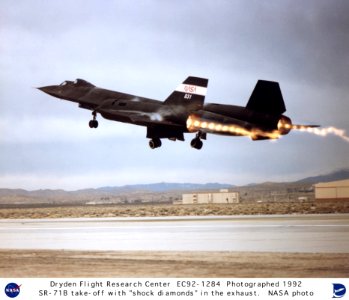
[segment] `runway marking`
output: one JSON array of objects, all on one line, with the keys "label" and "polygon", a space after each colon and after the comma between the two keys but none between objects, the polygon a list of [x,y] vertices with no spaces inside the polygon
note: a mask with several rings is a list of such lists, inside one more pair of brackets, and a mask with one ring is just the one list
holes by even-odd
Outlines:
[{"label": "runway marking", "polygon": [[275,228],[280,227],[278,228],[297,227],[349,227],[349,224],[315,224],[311,225],[306,224],[302,225],[301,224],[289,225],[281,225],[271,224],[269,225],[228,225],[210,226],[206,225],[200,226],[189,226],[185,225],[179,226],[181,225],[171,226],[121,226],[101,227],[97,226],[93,227],[36,227],[0,227],[0,231],[13,230],[19,230],[17,231],[26,230],[97,230],[116,229],[120,230],[125,229],[160,229],[181,228],[185,228],[198,229],[202,228],[204,229],[211,228],[209,229],[228,228],[232,229],[236,228]]}]

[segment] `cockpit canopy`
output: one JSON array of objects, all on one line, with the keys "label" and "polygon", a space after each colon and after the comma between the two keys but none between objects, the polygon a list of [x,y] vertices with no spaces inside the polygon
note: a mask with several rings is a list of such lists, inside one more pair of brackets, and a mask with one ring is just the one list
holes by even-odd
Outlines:
[{"label": "cockpit canopy", "polygon": [[60,86],[67,86],[84,87],[95,87],[94,85],[90,83],[85,80],[81,79],[77,79],[73,82],[74,81],[68,81],[68,80],[61,83]]},{"label": "cockpit canopy", "polygon": [[75,83],[72,81],[65,81],[61,83],[60,86],[72,85]]}]

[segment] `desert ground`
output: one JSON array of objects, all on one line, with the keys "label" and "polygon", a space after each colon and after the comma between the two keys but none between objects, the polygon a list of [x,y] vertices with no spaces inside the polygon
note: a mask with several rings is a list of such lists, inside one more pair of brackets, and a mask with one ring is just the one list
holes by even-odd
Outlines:
[{"label": "desert ground", "polygon": [[[4,278],[25,277],[31,278],[40,277],[115,277],[123,278],[142,277],[198,277],[202,278],[217,277],[225,278],[234,277],[314,277],[320,278],[339,277],[347,277],[349,273],[349,254],[284,253],[222,252],[146,252],[142,251],[128,252],[119,251],[115,252],[68,251],[30,250],[0,250],[0,276]],[[13,262],[21,268],[13,268]]]},{"label": "desert ground", "polygon": [[[17,277],[160,277],[321,277],[347,277],[349,273],[349,252],[344,254],[316,253],[218,252],[189,252],[105,251],[29,250],[5,249],[0,251],[0,276],[4,278]],[[349,213],[349,202],[337,201],[336,202],[282,203],[243,203],[231,205],[172,205],[168,204],[144,205],[75,206],[0,209],[0,219],[45,218],[106,217],[180,216],[268,214]],[[21,268],[13,268],[13,262]]]}]

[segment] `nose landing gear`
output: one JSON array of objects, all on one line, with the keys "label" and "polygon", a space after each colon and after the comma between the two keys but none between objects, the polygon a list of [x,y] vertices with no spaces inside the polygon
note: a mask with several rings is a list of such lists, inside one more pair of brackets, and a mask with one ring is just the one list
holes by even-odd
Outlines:
[{"label": "nose landing gear", "polygon": [[98,121],[96,119],[97,112],[95,111],[92,112],[93,118],[93,120],[90,120],[89,123],[89,127],[92,128],[97,128],[98,126]]}]

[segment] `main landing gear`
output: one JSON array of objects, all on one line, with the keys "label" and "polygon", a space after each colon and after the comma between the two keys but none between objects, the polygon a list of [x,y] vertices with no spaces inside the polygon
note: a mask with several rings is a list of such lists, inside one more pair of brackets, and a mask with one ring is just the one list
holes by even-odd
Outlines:
[{"label": "main landing gear", "polygon": [[149,141],[149,145],[151,149],[153,149],[161,147],[162,144],[160,138],[153,138]]},{"label": "main landing gear", "polygon": [[194,149],[200,150],[203,146],[203,141],[202,143],[201,139],[206,139],[206,133],[199,132],[195,135],[197,136],[191,141],[191,147],[196,148]]},{"label": "main landing gear", "polygon": [[92,128],[97,128],[98,126],[98,121],[96,119],[97,112],[95,111],[92,112],[93,118],[93,120],[90,120],[89,123],[89,127]]},{"label": "main landing gear", "polygon": [[[201,139],[206,140],[206,133],[199,132],[195,135],[197,136],[191,141],[191,147],[192,147],[199,150],[203,147],[203,143]],[[154,137],[149,141],[149,145],[151,149],[155,149],[161,147],[162,143],[160,139],[161,138]]]},{"label": "main landing gear", "polygon": [[201,138],[194,138],[191,142],[191,147],[192,147],[199,150],[202,148],[203,144],[203,142],[199,139]]}]

